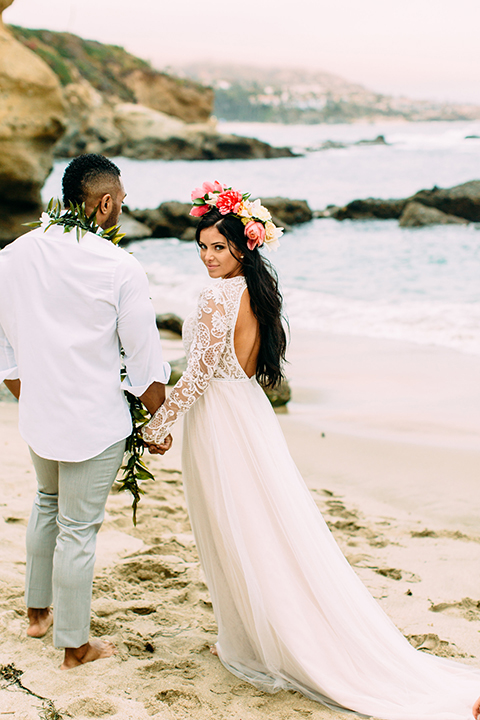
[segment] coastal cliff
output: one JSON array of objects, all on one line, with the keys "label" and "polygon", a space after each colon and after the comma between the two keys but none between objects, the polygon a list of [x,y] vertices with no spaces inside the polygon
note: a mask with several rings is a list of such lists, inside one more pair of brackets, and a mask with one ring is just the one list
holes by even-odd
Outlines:
[{"label": "coastal cliff", "polygon": [[[0,246],[25,230],[22,223],[36,218],[41,210],[41,188],[52,167],[54,145],[65,130],[65,112],[62,91],[57,77],[44,61],[15,39],[3,23],[0,16],[0,88],[2,99],[0,106]],[[14,0],[0,0],[0,14],[11,4]]]},{"label": "coastal cliff", "polygon": [[289,148],[276,148],[258,140],[219,133],[213,118],[214,92],[212,88],[189,79],[176,77],[156,70],[143,60],[132,55],[120,47],[83,39],[72,34],[11,26],[10,30],[18,41],[48,64],[61,84],[67,112],[67,130],[55,149],[55,157],[73,157],[84,152],[95,152],[110,155],[120,155],[137,159],[182,159],[187,160],[264,158],[293,156]]}]

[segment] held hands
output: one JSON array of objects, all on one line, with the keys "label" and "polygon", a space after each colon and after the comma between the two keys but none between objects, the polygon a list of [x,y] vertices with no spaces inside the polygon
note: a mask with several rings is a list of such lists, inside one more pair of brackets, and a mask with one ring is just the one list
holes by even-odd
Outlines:
[{"label": "held hands", "polygon": [[171,434],[169,434],[161,444],[150,443],[146,441],[144,441],[145,446],[147,447],[150,454],[158,454],[162,455],[166,452],[172,447],[173,441]]}]

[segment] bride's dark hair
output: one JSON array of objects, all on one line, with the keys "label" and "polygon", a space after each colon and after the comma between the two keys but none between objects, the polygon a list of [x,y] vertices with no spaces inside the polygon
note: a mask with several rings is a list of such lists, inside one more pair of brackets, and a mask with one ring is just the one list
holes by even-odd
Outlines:
[{"label": "bride's dark hair", "polygon": [[222,215],[215,207],[202,216],[196,230],[196,240],[199,244],[201,230],[214,226],[226,239],[231,254],[242,266],[250,297],[251,308],[259,324],[260,338],[260,347],[257,361],[256,378],[263,386],[274,388],[284,378],[283,369],[287,344],[286,334],[282,322],[282,296],[279,290],[277,273],[269,261],[259,252],[258,248],[249,251],[243,222],[233,214]]}]

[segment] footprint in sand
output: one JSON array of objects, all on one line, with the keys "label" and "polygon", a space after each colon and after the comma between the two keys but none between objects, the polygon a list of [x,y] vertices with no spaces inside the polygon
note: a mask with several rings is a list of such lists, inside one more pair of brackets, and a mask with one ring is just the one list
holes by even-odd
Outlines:
[{"label": "footprint in sand", "polygon": [[467,597],[459,601],[450,603],[445,602],[431,605],[429,610],[436,613],[445,612],[461,617],[469,621],[476,621],[480,620],[480,602]]},{"label": "footprint in sand", "polygon": [[410,643],[417,649],[442,657],[466,657],[468,655],[460,653],[454,644],[441,640],[436,634],[430,633],[429,634],[419,635],[410,635],[406,636]]}]

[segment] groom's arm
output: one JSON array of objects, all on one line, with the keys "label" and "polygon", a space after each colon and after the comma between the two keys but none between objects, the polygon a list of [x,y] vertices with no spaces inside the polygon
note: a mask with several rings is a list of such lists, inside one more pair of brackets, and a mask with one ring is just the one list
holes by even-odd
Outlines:
[{"label": "groom's arm", "polygon": [[155,320],[155,313],[149,295],[148,281],[145,272],[132,256],[127,255],[117,271],[115,282],[115,290],[117,309],[117,332],[124,355],[123,359],[126,367],[127,375],[122,385],[123,389],[140,398],[152,415],[165,400],[165,385],[168,381],[170,373],[170,366],[163,361],[161,344]]},{"label": "groom's arm", "polygon": [[152,416],[165,401],[165,385],[155,380],[139,398]]},{"label": "groom's arm", "polygon": [[7,388],[16,399],[18,400],[20,396],[21,387],[21,383],[19,379],[15,379],[17,380],[4,380],[4,382]]}]

